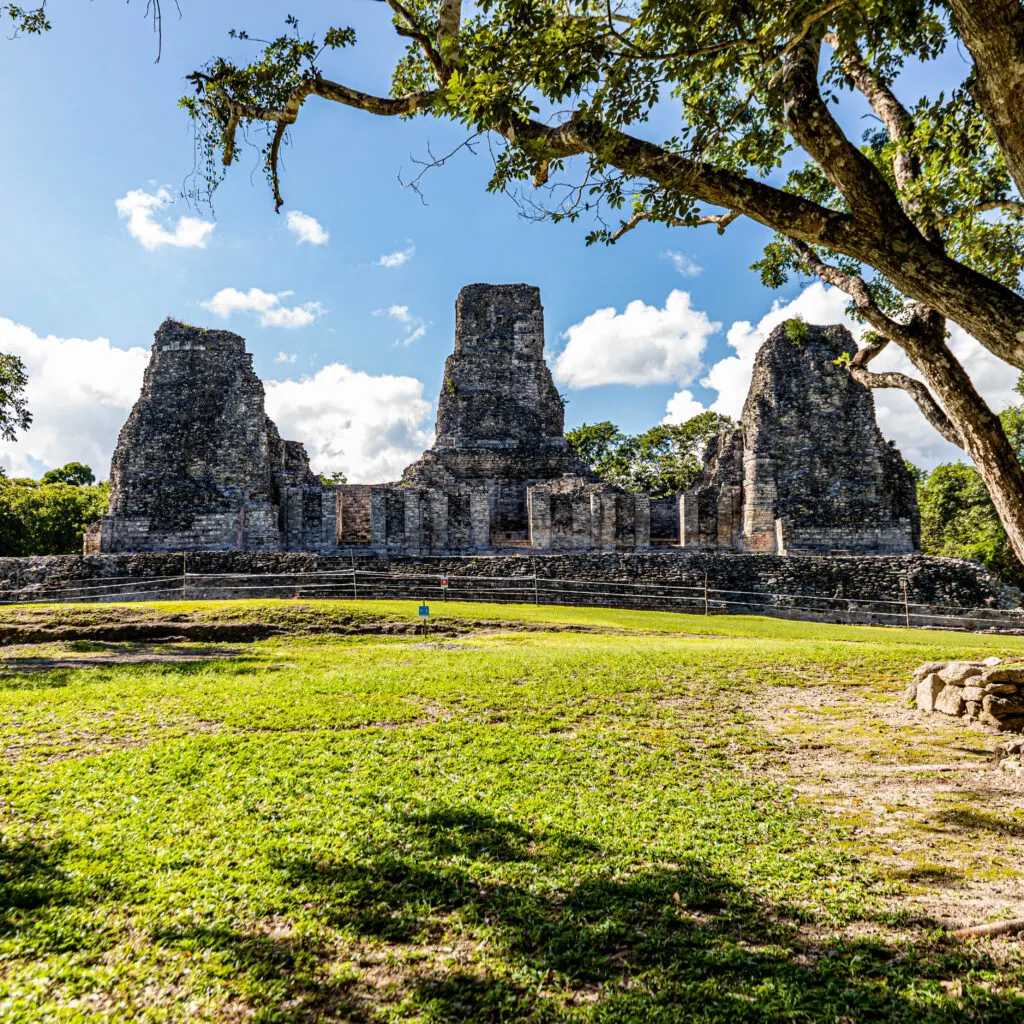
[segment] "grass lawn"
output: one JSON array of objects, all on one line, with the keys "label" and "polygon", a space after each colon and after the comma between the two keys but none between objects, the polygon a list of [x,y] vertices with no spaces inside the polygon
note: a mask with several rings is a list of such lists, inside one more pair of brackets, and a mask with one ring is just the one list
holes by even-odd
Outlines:
[{"label": "grass lawn", "polygon": [[[995,741],[950,719],[920,717],[901,697],[913,665],[937,658],[1024,654],[1024,639],[602,609],[434,604],[443,636],[376,635],[366,630],[414,621],[412,602],[254,601],[17,607],[0,610],[0,627],[58,626],[67,638],[0,649],[0,1021],[512,1022],[1014,1022],[1024,1021],[1024,938],[959,942],[946,929],[1024,914],[1024,793],[988,754]],[[75,638],[75,630],[148,619],[169,622],[261,622],[281,625],[282,634],[251,643],[121,642]]]}]

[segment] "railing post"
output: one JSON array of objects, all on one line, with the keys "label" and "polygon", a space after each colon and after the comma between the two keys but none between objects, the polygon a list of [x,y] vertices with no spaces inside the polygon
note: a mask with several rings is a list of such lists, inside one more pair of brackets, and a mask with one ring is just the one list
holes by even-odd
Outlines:
[{"label": "railing post", "polygon": [[906,628],[911,628],[909,608],[908,591],[907,581],[904,578],[901,582],[904,600]]},{"label": "railing post", "polygon": [[706,617],[709,613],[708,588],[708,575],[706,569],[704,572],[704,614]]}]

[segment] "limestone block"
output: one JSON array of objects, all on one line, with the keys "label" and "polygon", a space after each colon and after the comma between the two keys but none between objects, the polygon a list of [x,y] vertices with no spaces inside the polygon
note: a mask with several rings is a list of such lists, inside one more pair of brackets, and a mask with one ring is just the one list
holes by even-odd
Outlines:
[{"label": "limestone block", "polygon": [[982,702],[984,711],[997,718],[1003,718],[1020,715],[1024,715],[1024,700],[1008,698],[992,695],[986,695]]},{"label": "limestone block", "polygon": [[982,661],[982,664],[987,667],[993,667],[1001,664],[1002,660],[1000,657],[992,656],[987,658]]},{"label": "limestone block", "polygon": [[918,709],[923,711],[930,712],[934,711],[936,699],[945,686],[936,673],[931,673],[919,682],[916,696]]},{"label": "limestone block", "polygon": [[1014,664],[1005,664],[985,670],[983,676],[986,683],[1024,683],[1024,662]]},{"label": "limestone block", "polygon": [[952,684],[945,684],[935,699],[934,709],[947,715],[958,716],[964,711],[963,688]]},{"label": "limestone block", "polygon": [[976,686],[965,686],[963,692],[963,697],[965,701],[972,702],[981,702],[986,694],[985,688]]},{"label": "limestone block", "polygon": [[921,664],[913,671],[913,679],[918,680],[933,673],[937,673],[946,666],[946,662],[940,662],[934,661]]},{"label": "limestone block", "polygon": [[980,676],[984,669],[979,663],[973,662],[954,661],[949,663],[937,673],[943,681],[949,684],[961,684],[968,679],[974,676]]},{"label": "limestone block", "polygon": [[1004,718],[999,718],[983,710],[979,716],[978,721],[989,729],[995,731],[1004,732],[1002,731],[1015,732],[1024,731],[1024,715],[1015,716],[1011,716]]},{"label": "limestone block", "polygon": [[985,693],[1006,696],[1014,695],[1020,691],[1020,687],[1016,684],[1012,683],[987,683],[984,687]]},{"label": "limestone block", "polygon": [[965,716],[970,720],[977,720],[983,709],[982,703],[976,700],[965,700]]}]

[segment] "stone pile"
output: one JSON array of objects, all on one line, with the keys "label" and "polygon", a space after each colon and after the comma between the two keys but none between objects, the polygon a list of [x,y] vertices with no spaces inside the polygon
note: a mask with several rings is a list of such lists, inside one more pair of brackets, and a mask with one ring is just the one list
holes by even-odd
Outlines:
[{"label": "stone pile", "polygon": [[996,746],[995,754],[1002,769],[1019,779],[1024,780],[1024,736],[1006,741]]},{"label": "stone pile", "polygon": [[1024,659],[1008,661],[993,657],[979,662],[958,661],[925,663],[915,670],[913,686],[917,707],[924,712],[938,712],[976,722],[992,731],[1024,732]]}]

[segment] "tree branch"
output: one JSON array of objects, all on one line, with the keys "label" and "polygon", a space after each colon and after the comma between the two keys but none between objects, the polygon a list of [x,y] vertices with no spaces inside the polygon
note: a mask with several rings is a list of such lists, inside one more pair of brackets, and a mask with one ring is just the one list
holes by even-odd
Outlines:
[{"label": "tree branch", "polygon": [[418,42],[423,53],[433,69],[435,77],[439,83],[443,84],[446,80],[446,70],[442,59],[429,38],[422,30],[410,11],[398,0],[384,0],[387,4],[404,23],[406,28],[395,28],[398,34],[411,38]]},{"label": "tree branch", "polygon": [[914,124],[911,116],[889,87],[885,85],[865,62],[857,48],[843,49],[835,33],[829,32],[824,35],[823,41],[835,50],[845,73],[885,125],[891,139],[899,148],[894,163],[894,175],[898,188],[905,188],[920,172],[920,163],[904,148],[914,133]]},{"label": "tree branch", "polygon": [[944,227],[962,217],[971,216],[981,213],[994,210],[1001,210],[1024,217],[1024,202],[1008,199],[1003,200],[990,200],[979,203],[972,207],[961,210],[941,218],[937,221],[938,227]]},{"label": "tree branch", "polygon": [[719,235],[723,234],[730,223],[742,215],[737,211],[731,210],[727,213],[722,214],[702,216],[693,223],[676,218],[657,219],[650,211],[639,211],[633,214],[628,220],[623,222],[618,230],[610,237],[612,242],[617,241],[643,221],[654,220],[672,227],[715,225]]},{"label": "tree branch", "polygon": [[788,52],[784,63],[783,76],[787,125],[794,138],[810,155],[846,199],[857,216],[868,217],[891,234],[897,232],[918,234],[888,182],[874,165],[846,136],[821,96],[818,80],[820,41],[808,38]]}]

